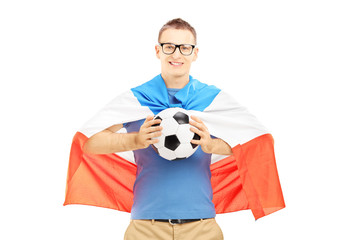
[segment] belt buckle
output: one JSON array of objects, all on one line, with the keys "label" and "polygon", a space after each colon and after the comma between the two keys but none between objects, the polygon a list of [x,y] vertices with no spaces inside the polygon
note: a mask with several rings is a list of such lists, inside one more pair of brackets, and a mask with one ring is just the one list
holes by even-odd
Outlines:
[{"label": "belt buckle", "polygon": [[[169,219],[169,223],[172,225],[181,224],[181,219]],[[174,220],[178,222],[174,223],[171,221],[175,221]]]}]

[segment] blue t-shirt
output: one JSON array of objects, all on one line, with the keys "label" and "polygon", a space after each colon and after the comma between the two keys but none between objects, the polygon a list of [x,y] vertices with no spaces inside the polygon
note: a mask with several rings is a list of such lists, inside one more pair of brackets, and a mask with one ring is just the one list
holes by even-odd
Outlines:
[{"label": "blue t-shirt", "polygon": [[[150,146],[145,149],[134,150],[134,155],[137,166],[136,180],[134,186],[134,202],[131,211],[131,219],[187,219],[212,218],[216,215],[214,205],[212,201],[213,194],[212,190],[210,165],[211,161],[211,154],[204,153],[199,146],[197,150],[191,157],[181,160],[169,161],[161,157]],[[144,120],[123,124],[128,132],[138,132]],[[168,89],[170,104],[177,104],[177,100],[174,96],[179,89]]]}]

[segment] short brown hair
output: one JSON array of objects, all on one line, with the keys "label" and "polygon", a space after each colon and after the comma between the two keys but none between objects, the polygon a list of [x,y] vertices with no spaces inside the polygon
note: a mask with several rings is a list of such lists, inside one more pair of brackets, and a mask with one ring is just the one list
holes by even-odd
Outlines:
[{"label": "short brown hair", "polygon": [[160,29],[158,37],[158,42],[160,42],[160,39],[161,35],[165,30],[170,29],[177,29],[188,30],[193,34],[195,41],[195,45],[197,42],[197,38],[195,29],[187,22],[180,18],[177,18],[169,21]]}]

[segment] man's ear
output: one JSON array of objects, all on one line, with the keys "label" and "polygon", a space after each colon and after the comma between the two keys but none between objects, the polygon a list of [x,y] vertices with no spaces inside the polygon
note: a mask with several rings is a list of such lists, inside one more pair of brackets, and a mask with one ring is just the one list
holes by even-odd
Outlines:
[{"label": "man's ear", "polygon": [[199,49],[197,48],[194,49],[194,54],[193,52],[194,56],[193,61],[197,61],[196,60],[198,56]]},{"label": "man's ear", "polygon": [[157,58],[160,59],[160,53],[161,47],[159,45],[155,45],[155,49]]}]

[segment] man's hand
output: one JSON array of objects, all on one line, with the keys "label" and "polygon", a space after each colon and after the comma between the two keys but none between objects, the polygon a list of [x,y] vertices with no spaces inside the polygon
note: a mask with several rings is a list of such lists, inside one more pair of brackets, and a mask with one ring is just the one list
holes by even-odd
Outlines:
[{"label": "man's hand", "polygon": [[159,139],[151,139],[153,138],[161,136],[161,132],[162,128],[161,126],[153,126],[153,125],[162,123],[160,119],[153,120],[154,116],[149,115],[146,119],[142,126],[140,128],[138,133],[136,134],[135,139],[135,143],[138,149],[147,148],[149,145],[154,144],[159,142]]},{"label": "man's hand", "polygon": [[212,153],[213,147],[213,142],[209,132],[207,128],[203,122],[197,117],[195,116],[191,116],[191,120],[192,119],[195,121],[190,120],[190,125],[195,127],[191,127],[190,130],[200,136],[200,140],[191,140],[191,143],[201,145],[203,152],[208,153]]},{"label": "man's hand", "polygon": [[225,142],[221,139],[216,138],[216,139],[211,138],[210,134],[207,128],[203,122],[197,117],[195,116],[191,116],[191,117],[194,121],[190,120],[190,126],[194,126],[189,129],[200,136],[200,140],[191,140],[191,143],[200,145],[203,152],[213,154],[227,155],[231,155],[232,154],[232,150],[230,146]]}]

